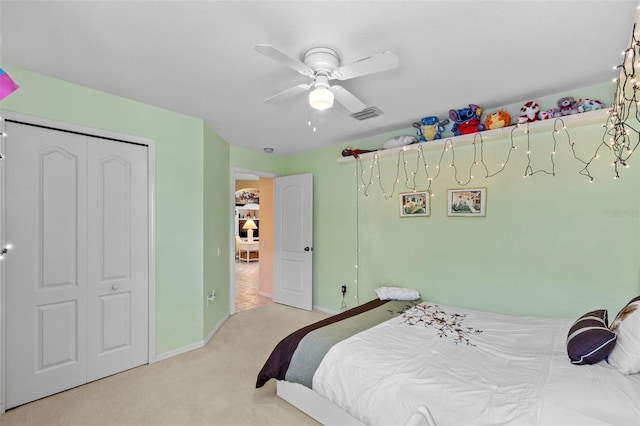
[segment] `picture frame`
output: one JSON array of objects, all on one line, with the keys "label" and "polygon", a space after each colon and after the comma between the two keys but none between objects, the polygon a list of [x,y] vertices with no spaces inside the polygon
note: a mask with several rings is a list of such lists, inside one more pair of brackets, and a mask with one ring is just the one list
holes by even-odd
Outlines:
[{"label": "picture frame", "polygon": [[235,201],[236,205],[255,204],[259,204],[259,195],[260,191],[256,188],[245,188],[235,192]]},{"label": "picture frame", "polygon": [[456,189],[449,189],[447,199],[447,216],[482,217],[486,216],[486,203],[487,193],[486,188],[460,188]]},{"label": "picture frame", "polygon": [[431,212],[430,205],[430,191],[414,191],[416,192],[399,193],[399,199],[400,217],[411,217],[430,216]]}]

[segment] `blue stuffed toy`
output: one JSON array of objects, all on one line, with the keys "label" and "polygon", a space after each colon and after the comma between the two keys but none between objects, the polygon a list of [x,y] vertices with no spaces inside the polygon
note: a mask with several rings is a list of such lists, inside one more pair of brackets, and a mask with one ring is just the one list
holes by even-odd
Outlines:
[{"label": "blue stuffed toy", "polygon": [[457,110],[451,109],[449,112],[449,118],[455,122],[452,128],[452,133],[456,136],[473,133],[485,130],[485,126],[481,123],[480,118],[482,110],[479,106],[470,103],[468,107]]},{"label": "blue stuffed toy", "polygon": [[444,126],[449,123],[449,119],[438,120],[438,116],[428,116],[422,118],[420,122],[415,122],[411,125],[418,129],[416,133],[419,138],[421,142],[436,140],[441,138],[441,134],[444,130]]}]

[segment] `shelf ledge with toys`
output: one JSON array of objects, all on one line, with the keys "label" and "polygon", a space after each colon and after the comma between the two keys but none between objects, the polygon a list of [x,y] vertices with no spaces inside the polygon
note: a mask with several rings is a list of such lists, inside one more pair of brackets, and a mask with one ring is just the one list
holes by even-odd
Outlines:
[{"label": "shelf ledge with toys", "polygon": [[472,144],[474,140],[479,141],[481,136],[483,142],[510,139],[513,131],[515,136],[520,136],[525,134],[525,130],[528,125],[529,133],[533,134],[553,131],[554,127],[558,119],[562,120],[567,128],[584,126],[598,123],[605,124],[610,111],[608,107],[583,113],[570,115],[522,124],[515,124],[510,126],[468,134],[458,136],[444,137],[440,139],[424,142],[420,142],[393,148],[362,152],[354,150],[353,154],[348,154],[337,159],[338,162],[351,162],[355,160],[357,156],[363,159],[370,159],[377,155],[380,158],[396,155],[400,151],[412,152],[421,149],[425,151],[429,150],[442,149],[444,145],[450,143],[455,147],[467,146]]}]

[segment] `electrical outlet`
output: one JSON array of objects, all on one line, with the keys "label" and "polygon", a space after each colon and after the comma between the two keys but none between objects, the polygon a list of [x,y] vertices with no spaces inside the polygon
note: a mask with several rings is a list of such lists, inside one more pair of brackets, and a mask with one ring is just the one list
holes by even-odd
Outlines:
[{"label": "electrical outlet", "polygon": [[216,298],[215,291],[216,290],[211,290],[207,298],[207,306],[209,306],[212,301]]}]

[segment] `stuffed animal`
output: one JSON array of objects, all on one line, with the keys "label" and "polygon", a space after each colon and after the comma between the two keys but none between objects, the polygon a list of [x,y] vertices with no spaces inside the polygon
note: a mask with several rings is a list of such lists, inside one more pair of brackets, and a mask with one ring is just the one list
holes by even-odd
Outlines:
[{"label": "stuffed animal", "polygon": [[578,109],[578,105],[573,97],[563,97],[556,102],[560,111],[561,116],[571,115],[579,113]]},{"label": "stuffed animal", "polygon": [[480,117],[483,110],[478,106],[470,103],[469,106],[458,110],[452,109],[449,112],[449,118],[454,121],[454,123],[451,130],[455,136],[473,133],[484,130],[485,126],[481,124]]},{"label": "stuffed animal", "polygon": [[418,139],[414,136],[406,135],[404,136],[396,136],[390,139],[383,144],[383,149],[387,149],[399,147],[411,144],[418,142]]},{"label": "stuffed animal", "polygon": [[543,111],[540,111],[538,115],[538,119],[541,120],[545,120],[559,117],[560,113],[559,109],[555,108],[554,108]]},{"label": "stuffed animal", "polygon": [[490,130],[500,128],[511,125],[511,118],[509,114],[504,109],[500,109],[500,110],[489,115],[485,119],[485,128]]},{"label": "stuffed animal", "polygon": [[533,101],[527,101],[520,109],[520,113],[518,119],[518,124],[522,124],[524,123],[537,121],[538,117],[538,114],[540,110],[539,104]]},{"label": "stuffed animal", "polygon": [[578,102],[578,110],[580,113],[587,112],[594,110],[602,109],[605,105],[600,101],[587,98],[583,99],[585,100],[581,99]]},{"label": "stuffed animal", "polygon": [[436,140],[441,138],[441,134],[444,130],[444,126],[449,123],[449,119],[438,120],[438,117],[434,116],[430,116],[426,117],[423,117],[420,122],[415,122],[411,125],[418,129],[416,133],[422,143],[424,141],[429,141]]}]

